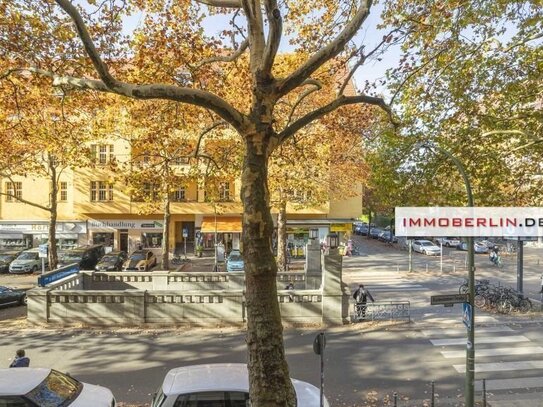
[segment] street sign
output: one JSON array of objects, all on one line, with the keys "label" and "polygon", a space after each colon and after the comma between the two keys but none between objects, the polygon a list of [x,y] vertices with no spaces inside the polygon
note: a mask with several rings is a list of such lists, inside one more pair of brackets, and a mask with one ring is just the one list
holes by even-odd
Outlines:
[{"label": "street sign", "polygon": [[183,228],[182,233],[183,238],[187,238],[188,236],[188,230],[187,228]]},{"label": "street sign", "polygon": [[[468,330],[471,330],[472,320],[471,322],[471,317],[472,313],[471,310],[471,306],[468,302],[463,304],[463,309],[462,320],[464,324]],[[468,340],[468,348],[470,347],[470,343]]]},{"label": "street sign", "polygon": [[443,305],[459,303],[464,303],[468,302],[468,294],[446,294],[444,295],[439,295],[431,296],[431,305]]},{"label": "street sign", "polygon": [[39,251],[39,258],[47,258],[48,256],[48,244],[40,244],[38,249]]}]

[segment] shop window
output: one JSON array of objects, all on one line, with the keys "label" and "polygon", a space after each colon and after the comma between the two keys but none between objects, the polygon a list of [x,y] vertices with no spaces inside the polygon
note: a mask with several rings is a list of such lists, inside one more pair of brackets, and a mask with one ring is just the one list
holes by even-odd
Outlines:
[{"label": "shop window", "polygon": [[181,202],[186,201],[186,188],[184,187],[182,187],[178,189],[172,194],[172,200],[176,202]]},{"label": "shop window", "polygon": [[91,144],[91,151],[93,159],[96,163],[100,165],[104,165],[113,161],[114,157],[114,146],[110,144]]},{"label": "shop window", "polygon": [[7,193],[5,200],[7,202],[14,202],[18,200],[15,198],[22,198],[22,182],[6,182],[5,185],[6,195]]},{"label": "shop window", "polygon": [[93,244],[102,244],[105,246],[109,247],[113,247],[114,243],[114,233],[112,232],[95,232],[97,233],[93,233]]},{"label": "shop window", "polygon": [[68,198],[68,183],[66,182],[60,182],[60,194],[59,201],[62,202],[67,202]]},{"label": "shop window", "polygon": [[221,182],[219,185],[219,199],[222,201],[229,201],[230,199],[230,183],[226,182]]},{"label": "shop window", "polygon": [[113,185],[105,181],[92,181],[91,184],[91,194],[90,192],[91,201],[96,202],[113,201]]},{"label": "shop window", "polygon": [[161,248],[163,235],[162,233],[144,233],[143,232],[141,241],[144,248]]}]

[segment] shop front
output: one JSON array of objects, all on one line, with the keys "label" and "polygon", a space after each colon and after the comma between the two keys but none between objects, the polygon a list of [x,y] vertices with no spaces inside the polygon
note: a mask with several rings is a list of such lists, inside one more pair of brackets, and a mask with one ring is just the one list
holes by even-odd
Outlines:
[{"label": "shop front", "polygon": [[163,224],[161,220],[133,220],[127,219],[123,220],[109,219],[91,219],[87,222],[90,234],[89,239],[91,244],[104,244],[107,252],[114,250],[121,250],[130,253],[138,249],[152,249],[155,254],[160,254],[162,245],[163,233]]},{"label": "shop front", "polygon": [[[37,246],[48,242],[49,221],[5,221],[0,223],[0,249],[7,249],[22,250]],[[57,246],[59,250],[66,250],[86,243],[87,237],[87,231],[86,222],[76,221],[63,221],[57,222],[56,231]]]},{"label": "shop front", "polygon": [[294,258],[305,258],[306,246],[310,237],[310,230],[316,231],[318,241],[322,243],[326,243],[326,236],[330,233],[338,233],[341,242],[347,242],[352,228],[352,222],[341,219],[287,219],[287,246],[288,254]]},{"label": "shop front", "polygon": [[204,250],[213,250],[216,244],[223,244],[227,254],[232,250],[242,250],[241,243],[242,222],[240,216],[204,216],[201,225],[200,230],[196,229],[197,245],[202,246]]}]

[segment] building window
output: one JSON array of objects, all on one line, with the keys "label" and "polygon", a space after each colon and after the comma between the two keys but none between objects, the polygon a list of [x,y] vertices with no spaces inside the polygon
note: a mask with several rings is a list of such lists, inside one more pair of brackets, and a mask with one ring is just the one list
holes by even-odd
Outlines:
[{"label": "building window", "polygon": [[91,201],[97,202],[104,201],[113,201],[113,185],[105,181],[91,181]]},{"label": "building window", "polygon": [[113,161],[114,155],[114,145],[98,144],[92,144],[91,149],[92,155],[95,162],[100,165],[104,165]]},{"label": "building window", "polygon": [[142,238],[141,240],[143,248],[160,248],[162,245],[163,233],[144,233],[142,234]]},{"label": "building window", "polygon": [[93,244],[102,244],[109,247],[113,247],[114,243],[114,233],[108,232],[96,232],[92,234]]},{"label": "building window", "polygon": [[5,201],[8,202],[14,202],[18,199],[15,198],[22,198],[22,182],[6,182],[5,184],[6,194],[10,195],[6,197]]},{"label": "building window", "polygon": [[60,182],[60,197],[59,201],[62,202],[67,202],[68,198],[68,183],[66,182]]},{"label": "building window", "polygon": [[222,201],[229,201],[230,199],[230,184],[227,182],[221,182],[219,185],[219,199]]},{"label": "building window", "polygon": [[172,201],[177,202],[181,202],[186,201],[186,189],[185,187],[181,187],[175,191],[174,192],[172,196]]}]

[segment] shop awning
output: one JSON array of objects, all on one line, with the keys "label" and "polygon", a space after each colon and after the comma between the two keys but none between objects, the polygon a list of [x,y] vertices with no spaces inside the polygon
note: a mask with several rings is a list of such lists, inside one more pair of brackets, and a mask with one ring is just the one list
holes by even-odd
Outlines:
[{"label": "shop awning", "polygon": [[78,234],[58,234],[57,232],[56,237],[58,239],[62,239],[77,240],[78,238]]},{"label": "shop awning", "polygon": [[202,222],[201,229],[201,233],[242,233],[242,226],[241,217],[217,217],[215,221],[215,217],[204,217]]},{"label": "shop awning", "polygon": [[16,233],[0,233],[0,239],[23,239],[23,235],[22,233],[18,233],[14,232]]}]

